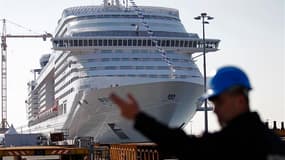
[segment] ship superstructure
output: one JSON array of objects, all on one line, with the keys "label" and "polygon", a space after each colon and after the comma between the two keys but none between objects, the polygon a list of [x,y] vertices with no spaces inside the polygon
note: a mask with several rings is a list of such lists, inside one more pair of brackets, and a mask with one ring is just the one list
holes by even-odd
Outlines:
[{"label": "ship superstructure", "polygon": [[[122,118],[117,108],[108,98],[111,92],[115,92],[123,97],[130,93],[136,97],[143,111],[147,112],[162,122],[173,127],[183,127],[193,116],[196,110],[195,100],[203,93],[203,78],[198,68],[192,59],[192,53],[203,51],[203,42],[197,34],[187,33],[179,17],[179,12],[175,9],[160,7],[150,7],[144,6],[134,7],[124,6],[118,1],[109,1],[105,0],[103,6],[83,6],[68,8],[64,10],[59,22],[52,40],[54,53],[42,56],[41,61],[42,69],[36,70],[39,74],[36,79],[29,82],[29,95],[26,102],[28,114],[30,132],[49,132],[62,129],[67,130],[69,137],[82,136],[91,136],[101,143],[136,142],[149,141],[132,128],[132,123]],[[206,39],[206,51],[209,52],[218,50],[219,39]]]}]

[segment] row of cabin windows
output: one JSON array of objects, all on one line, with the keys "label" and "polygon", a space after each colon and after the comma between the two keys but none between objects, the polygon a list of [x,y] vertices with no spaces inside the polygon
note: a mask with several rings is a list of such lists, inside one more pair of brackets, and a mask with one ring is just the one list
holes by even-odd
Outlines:
[{"label": "row of cabin windows", "polygon": [[[102,70],[102,69],[107,70],[113,70],[118,69],[122,70],[131,69],[135,69],[142,70],[140,69],[147,70],[155,70],[153,69],[160,70],[167,70],[170,68],[166,66],[122,66],[115,67],[117,66],[107,66],[105,67],[94,67],[71,70],[71,71],[55,83],[55,86],[57,86],[67,77],[73,72],[83,71],[87,71]],[[93,75],[85,77],[80,76],[76,76],[67,81],[60,87],[55,90],[55,94],[59,93],[59,92],[65,88],[73,82],[81,78],[96,77],[140,77],[159,78],[167,78],[170,76],[168,75],[162,75],[154,74],[156,75],[148,74],[127,74],[121,75],[116,74],[112,75]],[[197,68],[187,67],[175,67],[176,70],[183,70],[194,71],[198,71],[198,69]],[[177,78],[186,78],[193,77],[193,75],[176,75]]]},{"label": "row of cabin windows", "polygon": [[[72,69],[59,79],[56,79],[55,84],[55,86],[57,86],[63,81],[71,74],[77,72],[87,71],[102,70],[169,70],[169,66],[95,66],[97,67],[80,68],[81,69],[75,68]],[[197,68],[189,67],[176,66],[173,68],[177,70],[192,71],[198,71],[198,69]],[[80,77],[76,77],[76,79],[72,78],[72,79],[66,82],[69,82],[59,88],[55,93],[59,93],[57,92],[64,88],[75,80],[79,78]],[[56,75],[55,77],[57,77]]]},{"label": "row of cabin windows", "polygon": [[[92,39],[86,40],[79,40],[73,39],[75,40],[54,40],[53,42],[55,47],[68,47],[97,46],[140,46],[147,47],[156,46],[156,44],[153,40],[139,39],[102,39],[90,40]],[[202,41],[184,40],[157,40],[157,45],[163,47],[186,47],[199,48],[203,48],[203,43]],[[217,42],[206,42],[206,48],[217,48]]]},{"label": "row of cabin windows", "polygon": [[[170,67],[168,66],[98,66],[94,67],[84,68],[78,69],[79,72],[80,71],[85,71],[102,70],[169,70]],[[190,71],[199,70],[196,68],[190,67],[186,67],[174,66],[176,67],[172,67],[177,70],[183,70]],[[77,71],[78,70],[73,70],[76,71],[77,73]]]},{"label": "row of cabin windows", "polygon": [[[77,72],[87,71],[102,70],[169,70],[169,66],[95,66],[97,67],[80,68],[74,68],[72,69],[59,79],[56,79],[55,84],[55,86],[57,86],[63,81],[71,74]],[[177,70],[192,71],[198,71],[198,69],[197,68],[189,67],[176,66],[173,68]],[[80,77],[76,77],[75,80],[73,77],[71,80],[67,81],[67,83],[59,88],[55,93],[57,93],[68,85]],[[56,75],[55,77],[57,77]]]},{"label": "row of cabin windows", "polygon": [[163,74],[159,75],[155,74],[124,74],[120,75],[99,75],[85,76],[80,78],[84,78],[99,77],[130,77],[147,78],[174,78],[172,77],[184,79],[189,78],[201,78],[201,76],[193,75],[180,75],[172,74],[174,75],[168,74]]},{"label": "row of cabin windows", "polygon": [[[66,83],[57,89],[55,90],[55,94],[59,93],[60,91],[64,89],[68,86],[73,82],[78,79],[79,79],[79,76],[76,76],[70,79],[71,80],[66,81]],[[63,97],[59,96],[59,100],[60,99]],[[59,81],[58,83],[60,83]]]},{"label": "row of cabin windows", "polygon": [[[141,61],[145,62],[154,61],[156,62],[163,61],[165,60],[162,58],[138,58],[134,57],[132,58],[105,58],[89,59],[84,59],[80,60],[81,63],[96,62],[100,62],[117,61]],[[174,62],[180,62],[191,63],[192,61],[188,59],[183,59],[169,58],[169,61]]]},{"label": "row of cabin windows", "polygon": [[[121,37],[128,37],[132,36],[141,37],[149,37],[149,35],[148,31],[125,31],[119,30],[121,31],[93,31],[81,32],[77,32],[70,34],[74,37],[92,37],[104,36]],[[179,32],[175,32],[157,31],[153,31],[153,36],[160,37],[176,37],[195,38],[199,38],[198,35],[194,34],[185,33]],[[67,34],[67,32],[65,32],[61,34],[63,35],[69,35],[69,33]],[[76,26],[77,28],[79,27],[77,26]],[[177,26],[176,28],[178,29]]]},{"label": "row of cabin windows", "polygon": [[[74,81],[83,78],[101,77],[128,77],[149,78],[174,78],[172,77],[184,79],[189,78],[201,78],[201,76],[195,75],[180,75],[176,74],[172,75],[168,74],[136,74],[120,74],[118,75],[97,75],[83,76],[75,79],[71,79]],[[72,89],[73,90],[69,90],[65,93],[60,96],[59,95],[59,100],[60,99],[68,95],[69,94],[74,90]],[[69,82],[66,83],[56,91],[57,93],[66,87],[71,83]]]},{"label": "row of cabin windows", "polygon": [[[121,18],[128,19],[132,18],[136,19],[139,17],[136,15],[108,15],[105,14],[101,15],[93,15],[78,17],[73,18],[70,20],[68,21],[75,21],[77,22],[83,20],[89,20],[101,18]],[[177,17],[164,16],[154,15],[144,15],[144,19],[153,19],[164,20],[179,21],[180,23],[180,19]],[[72,14],[76,15],[76,13],[74,14],[75,13],[70,13],[66,15],[74,15]],[[63,20],[66,16],[65,15],[62,18]]]},{"label": "row of cabin windows", "polygon": [[[188,78],[199,77],[201,76],[193,75],[182,75],[174,74],[176,75],[162,74],[115,74],[117,75],[113,74],[115,75],[97,75],[83,76],[77,77],[79,76],[74,77],[70,80],[66,82],[60,87],[57,90],[56,88],[55,94],[57,94],[62,90],[68,86],[73,82],[79,79],[83,78],[100,77],[136,77],[153,78],[171,78],[171,76],[173,76],[177,78],[184,78],[182,79]],[[62,94],[64,95],[59,96],[59,100],[60,99],[64,97],[68,94],[72,92],[73,90],[69,92],[66,94]]]},{"label": "row of cabin windows", "polygon": [[57,99],[61,99],[72,93],[74,90],[74,88],[72,88],[68,90],[67,91],[56,98]]},{"label": "row of cabin windows", "polygon": [[[88,59],[84,59],[80,60],[81,63],[92,62],[98,62],[117,61],[155,61],[164,61],[164,59],[162,58],[142,58],[135,57],[131,58],[104,58]],[[67,60],[68,56],[61,61],[58,65],[55,70],[55,77],[56,77],[63,72],[69,67],[71,67],[72,64],[76,64],[78,62],[74,61],[71,61]],[[187,62],[191,63],[192,61],[193,60],[185,59],[169,58],[170,61],[175,62],[183,62],[187,63]],[[122,53],[122,50],[101,50],[101,53]],[[154,53],[147,50],[132,50],[132,53]],[[168,55],[173,54],[173,51],[167,51],[167,53]],[[66,61],[69,61],[67,64]]]}]

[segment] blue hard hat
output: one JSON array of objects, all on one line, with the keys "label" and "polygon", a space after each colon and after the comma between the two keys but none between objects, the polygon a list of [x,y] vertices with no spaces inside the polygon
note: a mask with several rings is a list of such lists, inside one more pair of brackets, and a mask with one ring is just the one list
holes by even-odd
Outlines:
[{"label": "blue hard hat", "polygon": [[252,88],[249,80],[245,72],[238,68],[233,66],[226,66],[219,69],[218,69],[216,73],[210,80],[209,88],[204,96],[204,98],[211,98],[219,95],[228,89],[229,89],[235,86],[240,86],[245,88],[246,89],[251,90]]}]

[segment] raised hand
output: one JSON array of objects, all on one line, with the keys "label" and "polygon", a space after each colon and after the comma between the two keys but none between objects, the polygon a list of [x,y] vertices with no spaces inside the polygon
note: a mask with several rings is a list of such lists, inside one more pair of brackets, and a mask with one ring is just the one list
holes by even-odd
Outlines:
[{"label": "raised hand", "polygon": [[139,106],[134,97],[130,94],[128,94],[128,100],[125,100],[116,95],[117,94],[112,93],[110,96],[110,99],[119,107],[121,111],[121,115],[126,118],[132,120],[134,120],[136,116],[139,112]]}]

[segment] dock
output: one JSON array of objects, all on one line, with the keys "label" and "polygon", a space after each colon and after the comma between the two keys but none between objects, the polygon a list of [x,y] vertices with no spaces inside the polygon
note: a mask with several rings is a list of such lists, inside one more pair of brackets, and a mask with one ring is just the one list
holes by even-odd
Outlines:
[{"label": "dock", "polygon": [[[158,147],[155,143],[131,143],[109,144],[103,144],[95,143],[93,137],[79,137],[74,139],[72,143],[58,143],[66,140],[62,131],[58,133],[51,133],[49,137],[51,143],[42,143],[47,140],[41,135],[26,134],[20,134],[6,137],[6,144],[0,148],[0,160],[11,160],[19,160],[26,159],[24,160],[45,159],[68,160],[163,160],[167,159],[176,160],[175,155],[170,155],[166,153],[161,152]],[[285,142],[285,135],[284,122],[282,122],[280,128],[277,127],[277,123],[274,122],[273,128],[268,128],[274,132]],[[24,143],[23,139],[37,140],[34,145],[24,146],[19,145],[27,145],[27,143]],[[16,138],[19,141],[15,141]]]},{"label": "dock", "polygon": [[107,145],[97,144],[94,145],[90,148],[80,148],[73,146],[26,146],[10,147],[6,147],[0,148],[0,160],[6,159],[13,160],[19,160],[26,159],[24,160],[33,159],[46,159],[69,160],[127,160],[153,160],[172,159],[176,159],[173,156],[161,153],[158,149],[157,145],[153,143],[128,143],[124,144],[105,144]]},{"label": "dock", "polygon": [[89,153],[88,149],[84,148],[80,148],[63,146],[21,146],[17,147],[8,147],[0,148],[0,160],[1,160],[5,157],[13,157],[14,160],[21,160],[23,156],[49,156],[58,155],[60,160],[83,160],[88,159]]}]

